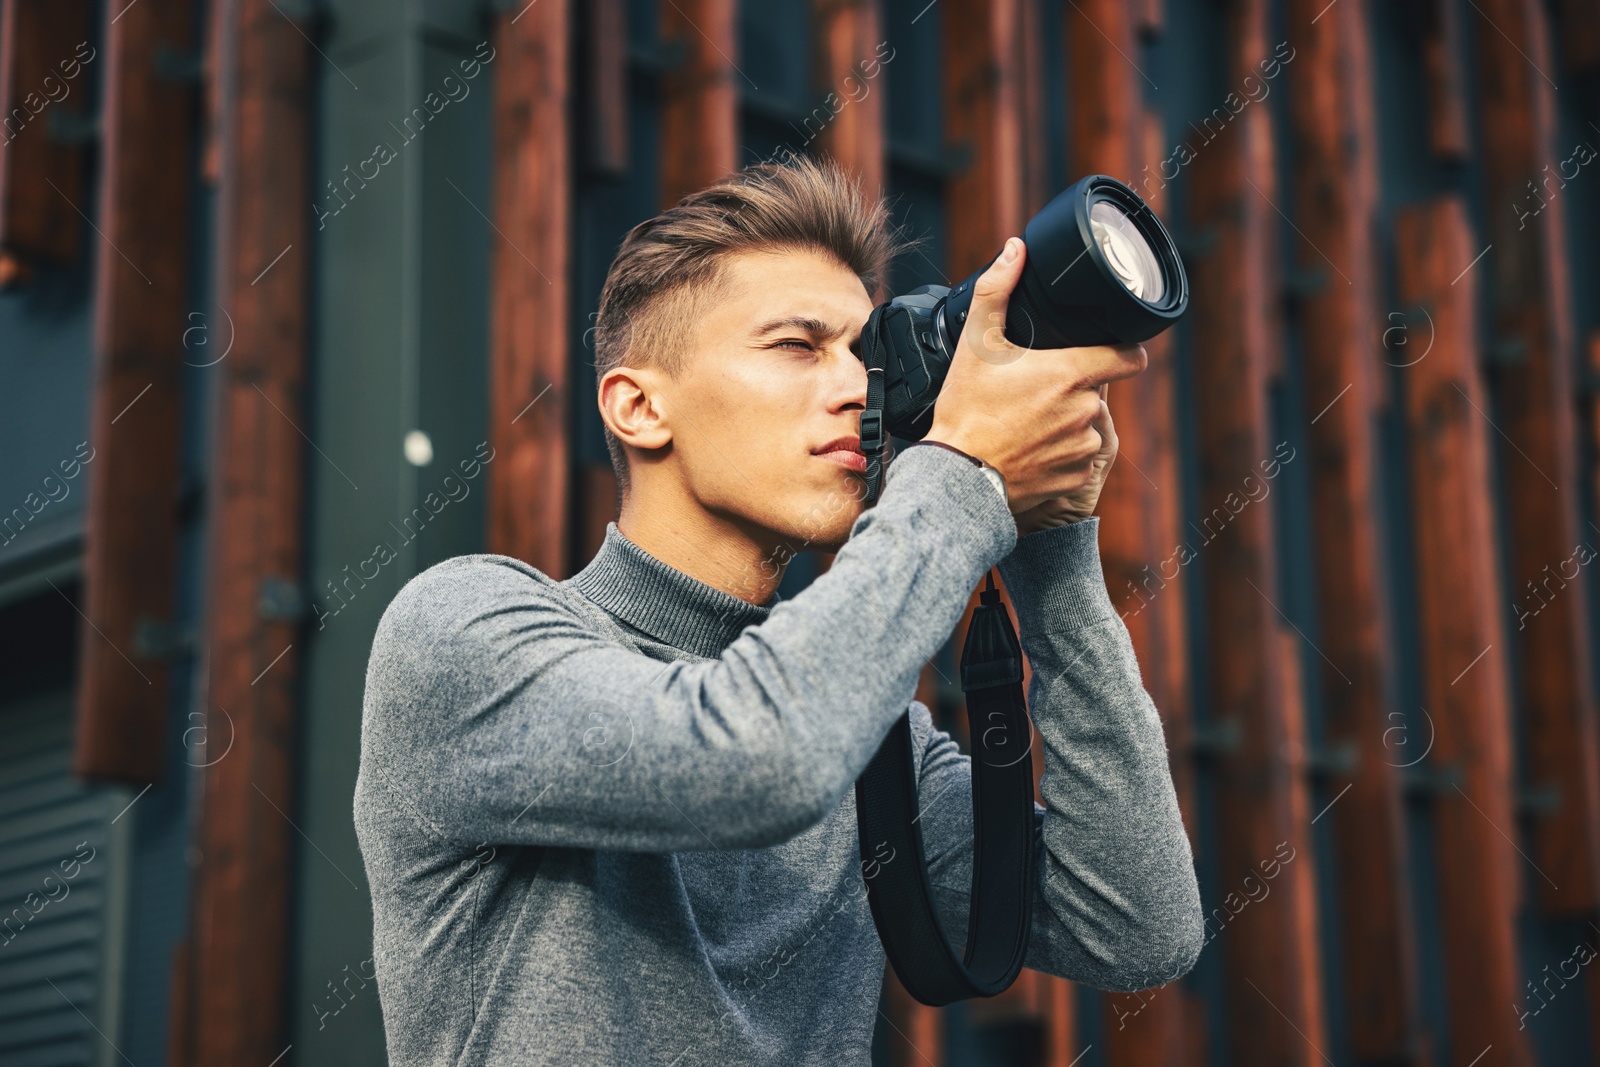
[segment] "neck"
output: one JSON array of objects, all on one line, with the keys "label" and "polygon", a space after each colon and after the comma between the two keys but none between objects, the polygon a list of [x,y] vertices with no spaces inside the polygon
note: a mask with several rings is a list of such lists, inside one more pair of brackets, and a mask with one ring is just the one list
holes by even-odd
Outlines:
[{"label": "neck", "polygon": [[778,551],[779,538],[742,520],[681,501],[646,501],[636,492],[629,492],[617,523],[618,531],[655,558],[696,579],[753,605],[767,604],[779,586],[789,555]]}]

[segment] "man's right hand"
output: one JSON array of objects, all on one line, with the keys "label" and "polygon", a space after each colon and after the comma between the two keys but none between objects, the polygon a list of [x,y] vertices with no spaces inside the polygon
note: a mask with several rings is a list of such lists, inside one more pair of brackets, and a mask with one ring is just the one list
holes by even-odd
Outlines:
[{"label": "man's right hand", "polygon": [[969,313],[925,439],[944,442],[995,466],[1006,479],[1010,511],[1015,515],[1080,488],[1094,477],[1094,460],[1104,444],[1095,422],[1101,411],[1100,385],[1144,372],[1148,356],[1142,344],[1030,350],[1013,344],[1004,336],[1008,300],[1022,273],[1027,251],[1021,238],[1012,237],[994,263],[977,280]]}]

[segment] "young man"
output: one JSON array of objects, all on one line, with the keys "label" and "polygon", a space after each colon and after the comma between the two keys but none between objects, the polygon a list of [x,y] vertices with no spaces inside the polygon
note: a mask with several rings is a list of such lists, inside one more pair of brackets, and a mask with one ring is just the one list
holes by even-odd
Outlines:
[{"label": "young man", "polygon": [[[1037,834],[1040,876],[1027,967],[1110,990],[1159,986],[1191,969],[1203,940],[1193,862],[1174,795],[1161,725],[1100,572],[1094,506],[1116,450],[1103,384],[1143,371],[1142,347],[1030,351],[1011,347],[998,327],[1026,253],[1015,237],[982,281],[927,440],[894,457],[879,501],[864,509],[858,430],[867,377],[855,350],[892,246],[884,211],[832,167],[799,162],[746,169],[635,228],[623,242],[602,293],[597,333],[598,399],[624,498],[595,559],[565,582],[503,555],[448,559],[410,581],[383,615],[369,662],[354,816],[373,891],[377,977],[393,1067],[492,1064],[867,1064],[885,963],[865,891],[858,840],[853,785],[898,717],[909,714],[920,757],[921,830],[942,919],[959,949],[965,940],[972,851],[970,761],[912,697],[923,666],[949,637],[985,571],[999,565],[1032,667],[1031,713],[1046,749]],[[802,547],[838,552],[830,568],[798,597],[777,598],[784,561]]]}]

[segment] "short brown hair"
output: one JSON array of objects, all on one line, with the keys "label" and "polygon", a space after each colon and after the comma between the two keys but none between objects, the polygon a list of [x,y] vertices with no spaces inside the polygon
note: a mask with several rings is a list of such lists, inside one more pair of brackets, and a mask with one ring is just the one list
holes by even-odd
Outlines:
[{"label": "short brown hair", "polygon": [[[594,333],[597,382],[616,366],[658,366],[671,378],[683,370],[682,347],[698,309],[720,280],[720,260],[729,254],[757,249],[802,248],[829,254],[859,277],[870,296],[876,297],[891,258],[905,246],[890,226],[887,204],[864,194],[857,183],[835,162],[792,155],[786,162],[754,164],[680,200],[675,206],[633,227],[623,240],[602,289]],[[620,443],[606,426],[603,431],[621,491],[628,489],[627,459]]]}]

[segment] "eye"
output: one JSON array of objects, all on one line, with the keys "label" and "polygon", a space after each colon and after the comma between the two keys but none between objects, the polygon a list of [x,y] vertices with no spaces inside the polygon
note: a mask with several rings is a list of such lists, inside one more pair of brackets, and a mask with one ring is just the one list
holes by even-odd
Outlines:
[{"label": "eye", "polygon": [[[813,346],[807,341],[796,339],[786,339],[775,343],[772,347],[780,347],[795,346],[806,351],[814,351]],[[790,350],[796,350],[794,347]]]}]

